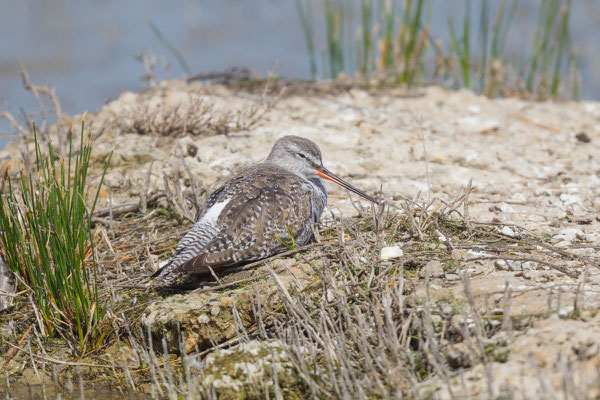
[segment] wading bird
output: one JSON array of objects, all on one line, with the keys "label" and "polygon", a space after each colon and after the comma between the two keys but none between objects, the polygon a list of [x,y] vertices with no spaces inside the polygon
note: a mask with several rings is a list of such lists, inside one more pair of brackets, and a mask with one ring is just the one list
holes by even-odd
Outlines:
[{"label": "wading bird", "polygon": [[327,203],[327,192],[320,178],[330,180],[376,204],[377,200],[342,180],[323,166],[320,149],[310,140],[295,136],[286,136],[277,140],[265,161],[245,169],[226,180],[223,185],[209,196],[201,208],[197,221],[179,243],[174,257],[162,268],[155,273],[155,285],[170,286],[187,274],[203,274],[219,272],[231,267],[262,259],[286,251],[289,243],[301,246],[309,242],[313,235],[313,227],[318,221]]}]

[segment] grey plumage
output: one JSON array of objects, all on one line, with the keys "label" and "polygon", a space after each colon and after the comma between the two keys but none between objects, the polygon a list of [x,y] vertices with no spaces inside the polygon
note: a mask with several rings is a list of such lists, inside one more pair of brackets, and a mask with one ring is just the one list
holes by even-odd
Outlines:
[{"label": "grey plumage", "polygon": [[312,237],[312,225],[317,223],[326,205],[327,192],[319,177],[325,177],[375,202],[372,198],[341,180],[323,167],[319,148],[312,142],[304,138],[293,136],[286,136],[275,143],[271,152],[264,162],[245,169],[229,178],[224,184],[207,198],[193,227],[180,241],[175,255],[168,264],[155,274],[157,285],[170,285],[187,273],[202,274],[221,271],[229,267],[261,259],[288,250],[282,242],[290,243],[294,241],[298,247],[308,243]]}]

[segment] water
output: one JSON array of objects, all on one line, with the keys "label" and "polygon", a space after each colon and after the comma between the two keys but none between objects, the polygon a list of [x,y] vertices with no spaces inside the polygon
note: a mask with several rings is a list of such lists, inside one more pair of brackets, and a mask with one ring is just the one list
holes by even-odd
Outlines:
[{"label": "water", "polygon": [[[278,73],[285,77],[310,78],[309,63],[294,0],[171,0],[126,1],[108,0],[0,0],[0,79],[0,96],[17,114],[20,108],[30,111],[39,109],[34,99],[22,87],[19,72],[21,61],[28,70],[33,82],[56,88],[64,112],[71,115],[97,109],[126,90],[137,90],[145,83],[139,78],[144,68],[134,57],[151,47],[155,54],[163,56],[168,64],[167,72],[158,71],[160,77],[175,78],[183,76],[182,67],[149,28],[148,21],[152,21],[183,54],[193,74],[208,70],[222,70],[234,66],[245,66],[264,76],[278,63]],[[596,0],[577,0],[573,2],[572,30],[575,46],[579,51],[583,83],[583,98],[600,100],[600,74],[594,74],[600,68],[600,49],[597,38],[600,33],[600,3]],[[524,1],[523,9],[515,19],[511,34],[513,46],[518,46],[523,35],[532,36],[535,28],[537,0]],[[437,1],[433,2],[440,20],[433,19],[435,35],[447,38],[445,14],[453,14],[460,22],[462,2]],[[8,124],[0,119],[0,132],[10,131]],[[0,148],[6,143],[5,133],[0,139]],[[317,17],[314,26],[322,26],[322,20]],[[318,49],[322,44],[322,38],[317,38]]]}]

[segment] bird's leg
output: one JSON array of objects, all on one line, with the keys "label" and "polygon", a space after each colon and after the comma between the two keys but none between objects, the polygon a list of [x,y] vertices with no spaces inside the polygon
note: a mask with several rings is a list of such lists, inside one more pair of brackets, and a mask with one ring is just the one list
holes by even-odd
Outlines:
[{"label": "bird's leg", "polygon": [[314,223],[311,220],[310,223],[310,227],[314,237],[317,243],[321,243],[321,240],[320,235],[318,231],[315,227]]}]

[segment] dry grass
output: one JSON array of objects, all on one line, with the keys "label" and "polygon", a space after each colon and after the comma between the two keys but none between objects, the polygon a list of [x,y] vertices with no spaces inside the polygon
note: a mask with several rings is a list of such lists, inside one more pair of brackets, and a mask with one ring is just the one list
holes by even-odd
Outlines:
[{"label": "dry grass", "polygon": [[160,103],[151,103],[145,100],[146,96],[141,95],[134,105],[123,111],[113,112],[112,125],[117,126],[123,126],[125,121],[126,128],[143,135],[155,135],[177,137],[186,135],[199,136],[210,136],[250,130],[258,126],[263,118],[274,106],[282,93],[272,91],[273,83],[271,79],[266,79],[259,96],[246,100],[238,108],[218,106],[215,102],[215,98],[210,95],[210,87],[206,86],[197,91],[189,91],[186,97],[174,102],[167,97],[161,98]]},{"label": "dry grass", "polygon": [[39,110],[31,113],[26,113],[22,111],[18,114],[5,109],[0,109],[0,117],[8,121],[13,129],[20,135],[23,140],[32,141],[34,137],[33,130],[34,123],[38,132],[44,134],[48,131],[49,124],[53,122],[47,118],[53,114],[60,122],[64,115],[58,98],[54,89],[50,88],[46,85],[42,86],[34,84],[31,80],[29,74],[23,66],[21,72],[22,83],[25,90],[31,93],[38,105]]},{"label": "dry grass", "polygon": [[[188,349],[180,332],[180,352],[171,355],[140,327],[139,319],[147,303],[157,300],[158,294],[145,291],[146,276],[168,258],[187,227],[175,222],[176,209],[161,198],[148,203],[148,211],[143,215],[138,207],[114,217],[112,230],[105,230],[106,220],[98,225],[98,251],[106,294],[111,297],[116,316],[115,332],[100,351],[75,359],[60,352],[60,344],[38,342],[35,331],[18,343],[18,339],[35,319],[23,298],[14,299],[24,308],[4,315],[18,323],[14,338],[6,342],[5,349],[20,349],[9,365],[28,365],[37,368],[41,380],[46,379],[65,393],[77,390],[77,385],[66,385],[66,380],[79,375],[85,387],[102,387],[107,381],[118,382],[113,390],[148,392],[153,398],[217,398],[220,389],[202,384],[206,377],[203,365],[206,355],[218,348],[227,348],[253,340],[278,339],[287,357],[285,373],[272,373],[265,387],[242,389],[261,397],[267,395],[277,398],[295,388],[301,398],[393,398],[422,396],[425,383],[436,376],[456,398],[467,390],[449,384],[462,373],[448,352],[456,344],[464,343],[469,350],[463,365],[484,365],[488,383],[488,395],[494,397],[493,375],[486,366],[503,355],[489,350],[493,335],[504,331],[506,336],[532,322],[532,318],[547,318],[546,312],[525,319],[510,315],[511,300],[515,292],[509,288],[502,292],[504,309],[499,321],[473,294],[466,266],[484,259],[539,263],[573,276],[599,260],[565,254],[513,225],[514,238],[499,233],[504,226],[481,224],[468,217],[469,185],[450,200],[406,201],[400,211],[387,206],[376,210],[362,209],[362,217],[325,223],[320,230],[321,243],[287,255],[312,266],[314,279],[298,291],[290,292],[269,264],[258,266],[264,273],[242,280],[233,275],[223,277],[223,284],[202,291],[228,290],[230,286],[253,285],[256,280],[269,279],[279,288],[281,306],[273,312],[264,311],[260,291],[253,296],[254,325],[245,325],[237,319],[237,337],[208,349]],[[432,277],[418,272],[431,260],[441,261],[446,273],[460,273],[466,301],[448,305],[431,300],[429,294]],[[380,248],[395,243],[403,243],[403,259],[384,261],[380,260]],[[465,252],[474,248],[481,256],[468,258]],[[567,261],[575,261],[581,266],[564,269]],[[425,295],[415,295],[418,286],[423,287]],[[60,372],[54,375],[50,371],[59,367]],[[86,373],[78,373],[84,365]]]}]

